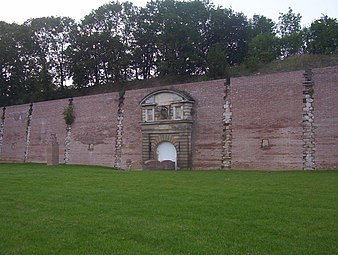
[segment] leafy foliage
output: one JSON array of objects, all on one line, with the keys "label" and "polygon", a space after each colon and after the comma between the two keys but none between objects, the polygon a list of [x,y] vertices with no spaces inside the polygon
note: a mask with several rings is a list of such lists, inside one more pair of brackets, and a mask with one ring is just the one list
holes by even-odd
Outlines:
[{"label": "leafy foliage", "polygon": [[75,120],[75,115],[73,105],[69,104],[71,105],[69,105],[64,109],[63,114],[66,125],[69,126],[73,124]]},{"label": "leafy foliage", "polygon": [[208,69],[207,73],[208,77],[215,78],[224,78],[228,73],[227,74],[227,69],[229,66],[227,59],[228,56],[226,47],[225,46],[219,43],[217,43],[211,47],[208,52],[207,59]]},{"label": "leafy foliage", "polygon": [[272,20],[264,16],[260,15],[254,15],[252,19],[250,21],[249,19],[250,36],[253,37],[260,34],[266,33],[270,34],[275,35],[275,32],[274,32],[276,25]]},{"label": "leafy foliage", "polygon": [[270,62],[274,60],[279,56],[280,52],[280,39],[274,36],[270,33],[264,33],[256,35],[250,42],[249,45],[249,57],[254,59],[262,63],[266,63]]},{"label": "leafy foliage", "polygon": [[300,53],[304,43],[301,30],[301,15],[293,13],[293,10],[289,7],[287,14],[280,13],[279,20],[277,27],[277,32],[281,39],[280,41],[281,51],[281,57],[286,57],[294,55]]},{"label": "leafy foliage", "polygon": [[[44,62],[44,67],[47,71],[52,79],[53,84],[57,87],[64,89],[66,78],[69,78],[69,72],[68,74],[66,55],[65,53],[68,47],[71,43],[76,29],[76,25],[73,19],[65,17],[46,17],[42,18],[31,19],[25,22],[25,26],[29,28],[34,35],[35,44],[39,45],[41,58]],[[50,86],[45,89],[50,89]]]},{"label": "leafy foliage", "polygon": [[312,23],[309,29],[308,36],[308,51],[312,53],[319,54],[317,53],[331,54],[338,52],[338,21],[335,17],[334,19],[324,15],[319,19]]}]

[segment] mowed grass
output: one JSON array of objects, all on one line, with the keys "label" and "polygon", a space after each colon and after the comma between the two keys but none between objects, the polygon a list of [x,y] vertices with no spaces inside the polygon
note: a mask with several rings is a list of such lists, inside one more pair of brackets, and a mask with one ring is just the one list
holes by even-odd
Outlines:
[{"label": "mowed grass", "polygon": [[178,171],[118,171],[107,168],[83,166],[65,166],[49,167],[37,164],[0,164],[0,254],[176,254],[288,254],[338,254],[338,171],[292,172]]}]

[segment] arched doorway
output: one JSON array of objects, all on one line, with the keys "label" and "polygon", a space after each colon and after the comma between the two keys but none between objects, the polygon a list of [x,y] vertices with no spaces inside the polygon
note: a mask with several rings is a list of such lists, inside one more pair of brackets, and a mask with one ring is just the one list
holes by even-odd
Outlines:
[{"label": "arched doorway", "polygon": [[177,152],[175,147],[172,143],[168,142],[163,142],[159,144],[156,151],[158,159],[160,162],[165,160],[169,160],[175,162],[175,170],[177,166]]},{"label": "arched doorway", "polygon": [[[142,161],[145,162],[149,160],[162,161],[169,160],[175,163],[176,169],[191,169],[192,165],[192,141],[193,119],[193,110],[194,100],[188,93],[181,91],[164,89],[150,93],[140,101],[141,110],[142,152]],[[174,164],[170,164],[172,169]]]}]

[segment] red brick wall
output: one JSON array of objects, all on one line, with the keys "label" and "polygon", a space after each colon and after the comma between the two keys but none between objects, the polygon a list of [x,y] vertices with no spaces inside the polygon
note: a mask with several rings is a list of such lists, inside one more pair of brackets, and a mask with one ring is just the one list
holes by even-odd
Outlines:
[{"label": "red brick wall", "polygon": [[68,102],[67,98],[62,100],[58,100],[38,103],[33,104],[33,108],[31,126],[31,132],[28,159],[29,162],[34,162],[45,163],[47,159],[46,150],[47,152],[47,147],[50,143],[51,135],[52,133],[56,134],[57,140],[59,144],[59,162],[63,164],[63,159],[64,143],[66,127],[63,118],[63,112],[64,108],[68,106]]},{"label": "red brick wall", "polygon": [[193,119],[192,155],[192,169],[221,169],[222,149],[223,124],[224,100],[224,92],[225,88],[223,80],[216,80],[214,81],[186,84],[173,86],[174,88],[186,91],[190,94],[195,101]]},{"label": "red brick wall", "polygon": [[[291,72],[266,75],[260,75],[231,79],[231,96],[233,117],[232,168],[237,169],[302,169],[302,110],[303,106],[302,97],[302,92],[303,72]],[[262,150],[261,145],[262,139],[268,139],[272,148]]]},{"label": "red brick wall", "polygon": [[11,107],[7,107],[6,110],[4,128],[3,142],[1,152],[0,159],[4,161],[15,161],[22,162],[24,159],[24,155],[26,143],[26,136],[27,118],[29,109],[29,105],[25,104],[26,105],[20,105]]},{"label": "red brick wall", "polygon": [[116,119],[118,100],[118,93],[110,93],[106,94],[98,95],[74,98],[73,102],[75,115],[76,117],[72,128],[71,135],[72,139],[70,149],[70,159],[69,163],[74,164],[81,164],[98,165],[113,166],[114,158],[115,144]]},{"label": "red brick wall", "polygon": [[[302,169],[303,157],[302,125],[303,107],[303,71],[235,78],[231,79],[230,99],[232,106],[232,169]],[[128,161],[139,163],[142,159],[141,108],[139,103],[147,94],[160,89],[174,89],[188,92],[195,101],[193,118],[192,159],[192,169],[221,169],[222,162],[224,95],[224,80],[212,81],[126,91],[123,109],[124,110],[121,167],[126,169]],[[114,166],[117,123],[117,117],[119,93],[105,94],[74,98],[73,104],[76,118],[72,128],[72,140],[70,148],[70,164],[88,164]],[[318,168],[338,168],[338,76],[337,66],[314,70],[316,143],[316,162]],[[28,157],[29,162],[46,162],[46,148],[50,140],[50,133],[56,133],[60,147],[60,162],[63,162],[64,143],[66,132],[62,112],[68,104],[68,99],[34,103],[31,127],[31,136]],[[8,161],[23,161],[26,142],[25,137],[29,105],[7,106],[2,149],[0,159]],[[262,138],[270,141],[270,148],[261,148]]]},{"label": "red brick wall", "polygon": [[313,70],[314,86],[314,98],[315,130],[316,150],[315,159],[317,168],[328,169],[333,168],[338,169],[338,67],[328,67],[330,68],[316,69]]},{"label": "red brick wall", "polygon": [[141,90],[126,91],[125,96],[123,108],[124,109],[123,128],[122,150],[121,163],[121,168],[127,168],[127,161],[136,162],[142,162],[142,137],[140,121],[141,121],[141,108],[139,104],[142,98],[154,90],[149,89],[139,89]]}]

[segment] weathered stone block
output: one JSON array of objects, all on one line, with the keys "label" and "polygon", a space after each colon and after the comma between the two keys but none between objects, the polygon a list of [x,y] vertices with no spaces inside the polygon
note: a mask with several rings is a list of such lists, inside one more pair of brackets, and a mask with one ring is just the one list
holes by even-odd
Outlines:
[{"label": "weathered stone block", "polygon": [[47,148],[47,165],[58,165],[59,163],[59,144],[49,144]]}]

